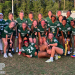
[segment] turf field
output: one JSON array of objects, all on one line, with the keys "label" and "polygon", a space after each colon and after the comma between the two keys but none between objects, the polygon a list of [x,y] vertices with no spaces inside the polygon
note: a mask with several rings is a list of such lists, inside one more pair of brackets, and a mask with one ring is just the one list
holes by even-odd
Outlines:
[{"label": "turf field", "polygon": [[3,55],[0,55],[0,63],[5,63],[5,68],[2,70],[6,72],[6,74],[4,75],[75,75],[75,58],[71,58],[70,56],[68,57],[63,56],[62,58],[55,61],[51,63],[46,63],[45,60],[49,59],[47,58],[31,58],[23,57],[22,55],[18,56],[17,53],[13,55],[13,58],[9,57],[7,59],[3,58]]}]

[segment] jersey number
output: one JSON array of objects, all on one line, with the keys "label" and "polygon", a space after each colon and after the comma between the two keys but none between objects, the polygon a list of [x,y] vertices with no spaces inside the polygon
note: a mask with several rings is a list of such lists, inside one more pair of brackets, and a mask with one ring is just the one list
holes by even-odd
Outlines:
[{"label": "jersey number", "polygon": [[30,52],[29,53],[33,52],[29,50],[31,49],[26,50]]}]

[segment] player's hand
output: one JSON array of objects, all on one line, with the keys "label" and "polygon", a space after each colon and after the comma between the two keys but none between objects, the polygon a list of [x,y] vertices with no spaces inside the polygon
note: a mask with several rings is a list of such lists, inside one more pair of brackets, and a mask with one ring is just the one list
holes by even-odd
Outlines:
[{"label": "player's hand", "polygon": [[47,46],[50,47],[50,44]]},{"label": "player's hand", "polygon": [[29,55],[25,55],[29,58],[31,58],[31,56]]},{"label": "player's hand", "polygon": [[37,52],[35,52],[35,56],[37,56]]},{"label": "player's hand", "polygon": [[35,35],[37,35],[37,32],[35,32]]}]

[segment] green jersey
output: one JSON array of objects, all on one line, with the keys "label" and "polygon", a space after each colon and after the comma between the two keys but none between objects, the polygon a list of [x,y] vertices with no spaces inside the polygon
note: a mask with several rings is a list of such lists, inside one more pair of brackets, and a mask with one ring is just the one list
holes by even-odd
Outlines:
[{"label": "green jersey", "polygon": [[71,17],[66,18],[70,21],[74,19]]},{"label": "green jersey", "polygon": [[59,19],[57,15],[56,18],[58,22],[59,20]]},{"label": "green jersey", "polygon": [[12,21],[8,19],[7,21],[6,19],[6,24],[9,25],[9,23]]},{"label": "green jersey", "polygon": [[[8,19],[6,22],[7,25],[9,25],[11,21],[11,20]],[[13,35],[14,36],[16,36],[16,30],[14,30]]]},{"label": "green jersey", "polygon": [[75,28],[74,28],[71,26],[72,35],[75,35]]},{"label": "green jersey", "polygon": [[[62,24],[62,22],[61,24],[58,20],[59,23],[57,24],[57,28],[60,28]],[[58,36],[62,36],[61,33],[60,29],[58,35]]]},{"label": "green jersey", "polygon": [[20,18],[17,18],[16,20],[18,24],[18,30],[21,26],[22,28],[22,23],[25,22],[27,23],[26,19],[24,17],[22,21]]},{"label": "green jersey", "polygon": [[53,23],[52,24],[52,20],[49,24],[51,26],[47,26],[50,28],[50,32],[54,32],[53,33],[55,37],[57,33],[57,29],[58,21],[57,21]]},{"label": "green jersey", "polygon": [[23,28],[21,26],[18,30],[19,34],[20,33],[22,38],[23,38],[28,34],[30,34],[30,31],[27,29],[23,30]]},{"label": "green jersey", "polygon": [[65,53],[65,49],[63,47],[55,37],[54,36],[51,42],[50,39],[47,39],[47,43],[50,44],[58,43],[56,44],[58,44],[57,47],[61,48],[61,50],[62,48]]},{"label": "green jersey", "polygon": [[71,28],[69,24],[67,24],[66,23],[65,28],[62,24],[59,28],[59,30],[63,32],[64,38],[67,38],[67,35],[68,31],[71,31]]},{"label": "green jersey", "polygon": [[29,46],[27,48],[26,46],[22,47],[22,53],[26,53],[28,55],[35,56],[35,54],[34,54],[36,50],[35,44],[33,43],[29,43]]},{"label": "green jersey", "polygon": [[6,26],[4,30],[5,35],[6,33],[5,38],[7,34],[9,39],[13,33],[13,29],[10,29],[9,26]]},{"label": "green jersey", "polygon": [[4,29],[7,25],[5,21],[6,20],[2,20],[1,22],[0,20],[0,25],[1,37],[4,38],[5,38],[5,36]]},{"label": "green jersey", "polygon": [[46,21],[48,25],[51,21],[52,20],[48,17],[46,17],[45,21]]},{"label": "green jersey", "polygon": [[39,31],[36,29],[38,28],[34,28],[32,33],[31,34],[32,38],[36,38],[37,35],[34,34]]},{"label": "green jersey", "polygon": [[48,26],[47,26],[44,28],[43,29],[41,25],[39,25],[37,30],[39,31],[37,32],[40,32],[41,37],[45,37],[47,35],[45,35],[48,28]]},{"label": "green jersey", "polygon": [[[27,22],[28,26],[31,30],[31,26],[33,21],[31,21],[28,17]],[[33,20],[34,20],[34,19],[33,18]]]}]

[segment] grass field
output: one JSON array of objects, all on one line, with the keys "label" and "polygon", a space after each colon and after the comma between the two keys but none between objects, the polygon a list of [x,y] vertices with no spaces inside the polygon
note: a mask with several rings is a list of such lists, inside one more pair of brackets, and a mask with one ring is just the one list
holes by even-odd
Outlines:
[{"label": "grass field", "polygon": [[18,56],[17,54],[18,53],[14,54],[12,58],[10,57],[6,58],[8,59],[3,58],[3,55],[0,55],[0,63],[5,63],[5,68],[2,70],[6,72],[6,74],[4,75],[75,75],[75,59],[70,57],[71,56],[67,57],[63,56],[62,58],[55,61],[51,63],[46,63],[45,60],[49,59],[47,58],[31,58],[23,57],[22,55]]}]

